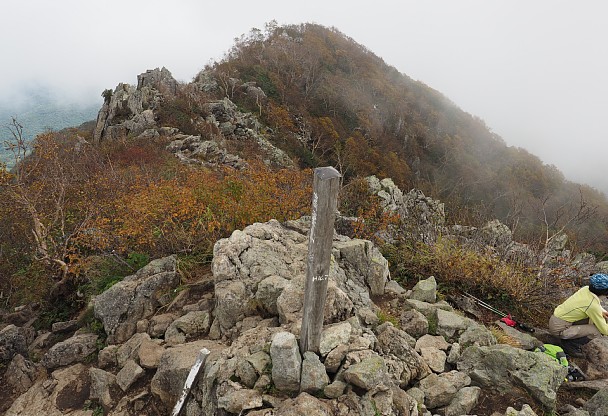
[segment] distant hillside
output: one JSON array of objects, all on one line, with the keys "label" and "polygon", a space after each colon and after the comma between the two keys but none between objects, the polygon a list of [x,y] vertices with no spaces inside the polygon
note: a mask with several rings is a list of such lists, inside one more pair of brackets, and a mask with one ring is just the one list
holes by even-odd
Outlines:
[{"label": "distant hillside", "polygon": [[[306,166],[330,164],[338,166],[346,178],[373,174],[382,177],[391,177],[404,189],[415,187],[447,203],[454,219],[473,223],[497,217],[514,229],[519,238],[543,242],[547,230],[557,230],[566,224],[580,246],[606,250],[608,203],[603,195],[591,187],[571,182],[554,166],[547,165],[524,149],[507,146],[501,137],[492,132],[481,119],[463,111],[439,92],[400,73],[366,48],[338,31],[312,24],[279,27],[269,25],[264,33],[254,31],[240,38],[224,60],[209,68],[226,96],[243,108],[259,113],[263,121],[273,129],[275,142]],[[235,88],[234,78],[258,86],[265,92],[269,102],[262,108],[245,89]],[[592,214],[583,221],[574,220],[581,208]]]},{"label": "distant hillside", "polygon": [[37,135],[48,130],[58,130],[68,127],[78,126],[83,123],[95,119],[101,103],[93,103],[86,105],[65,102],[56,98],[48,90],[43,90],[25,92],[26,97],[17,105],[9,104],[0,102],[0,160],[6,163],[11,163],[9,156],[5,149],[3,142],[11,136],[6,126],[11,123],[12,117],[16,117],[20,124],[23,125],[25,137],[31,140]]}]

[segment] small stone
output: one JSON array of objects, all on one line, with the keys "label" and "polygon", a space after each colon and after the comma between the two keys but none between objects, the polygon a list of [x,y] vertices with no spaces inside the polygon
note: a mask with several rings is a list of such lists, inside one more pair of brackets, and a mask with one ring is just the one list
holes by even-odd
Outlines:
[{"label": "small stone", "polygon": [[128,360],[126,363],[116,376],[116,381],[120,388],[125,392],[144,374],[144,370],[133,360]]}]

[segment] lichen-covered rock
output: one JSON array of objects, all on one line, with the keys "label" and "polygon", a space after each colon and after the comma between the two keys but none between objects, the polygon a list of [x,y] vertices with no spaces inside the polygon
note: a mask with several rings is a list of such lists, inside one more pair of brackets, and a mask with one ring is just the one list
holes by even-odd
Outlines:
[{"label": "lichen-covered rock", "polygon": [[420,388],[425,392],[425,404],[428,408],[433,409],[449,405],[461,388],[469,386],[471,382],[471,378],[464,373],[456,371],[449,371],[451,372],[440,374],[432,374],[420,381]]},{"label": "lichen-covered rock", "polygon": [[464,387],[459,390],[458,391],[452,400],[443,410],[443,416],[455,416],[468,415],[471,411],[478,403],[481,391],[479,387],[473,386],[475,387]]},{"label": "lichen-covered rock", "polygon": [[97,349],[97,344],[98,336],[94,334],[79,334],[56,344],[45,354],[41,361],[44,366],[49,369],[53,369],[62,366],[66,366],[75,363],[87,361],[88,357],[95,353]]},{"label": "lichen-covered rock", "polygon": [[172,322],[167,329],[165,333],[165,342],[170,346],[184,343],[190,340],[202,337],[208,333],[211,325],[211,317],[208,311],[192,311]]},{"label": "lichen-covered rock", "polygon": [[171,291],[177,287],[180,279],[176,269],[176,255],[163,258],[154,260],[134,274],[117,283],[94,299],[94,308],[95,316],[102,321],[105,331],[108,335],[107,343],[122,343],[129,339],[136,331],[138,320],[152,317],[159,307],[167,304],[171,298]]},{"label": "lichen-covered rock", "polygon": [[329,378],[326,372],[325,367],[321,362],[317,354],[310,352],[305,352],[302,364],[300,387],[300,391],[306,392],[312,394],[316,394],[324,389],[329,383]]},{"label": "lichen-covered rock", "polygon": [[411,299],[417,300],[423,302],[431,303],[435,303],[437,299],[437,283],[434,276],[432,276],[427,279],[421,280],[415,285],[410,296]]},{"label": "lichen-covered rock", "polygon": [[19,354],[28,357],[28,346],[34,341],[35,335],[35,331],[30,327],[18,327],[12,324],[10,324],[0,330],[0,362],[9,362],[15,355]]},{"label": "lichen-covered rock", "polygon": [[437,335],[440,335],[449,340],[457,340],[460,335],[472,325],[477,325],[473,320],[465,317],[453,312],[445,311],[441,309],[437,309],[437,327],[436,331]]},{"label": "lichen-covered rock", "polygon": [[351,365],[343,374],[344,379],[349,383],[366,390],[371,390],[387,380],[387,367],[382,357],[375,355],[364,359],[361,362]]},{"label": "lichen-covered rock", "polygon": [[416,340],[415,348],[417,352],[424,348],[430,348],[428,347],[436,348],[443,351],[447,351],[450,347],[451,344],[448,343],[443,336],[435,336],[428,334],[423,336]]},{"label": "lichen-covered rock", "polygon": [[330,406],[326,404],[322,401],[307,393],[303,392],[298,395],[295,399],[289,399],[284,401],[275,411],[274,416],[300,416],[304,415],[327,416],[335,416]]},{"label": "lichen-covered rock", "polygon": [[110,139],[115,139],[128,134],[137,135],[152,127],[156,126],[153,111],[165,97],[174,97],[177,91],[177,82],[166,68],[156,69],[144,72],[138,76],[138,83],[137,87],[127,84],[121,83],[112,91],[104,92],[104,102],[98,114],[93,136],[96,143]]},{"label": "lichen-covered rock", "polygon": [[489,329],[483,325],[475,324],[465,329],[458,339],[458,343],[464,348],[473,345],[482,346],[486,346],[495,345],[497,342],[495,337]]},{"label": "lichen-covered rock", "polygon": [[320,340],[319,351],[322,356],[324,356],[339,345],[348,343],[352,333],[352,325],[348,322],[342,322],[342,323],[331,325],[324,328],[321,334]]},{"label": "lichen-covered rock", "polygon": [[501,321],[497,321],[496,324],[500,327],[503,332],[517,343],[516,345],[525,350],[532,350],[544,344],[537,338],[527,333],[518,330],[505,324],[505,323]]},{"label": "lichen-covered rock", "polygon": [[535,352],[526,351],[502,344],[485,347],[472,346],[464,350],[457,365],[458,369],[468,374],[475,384],[483,388],[492,388],[506,395],[515,388],[522,388],[547,408],[555,408],[556,391],[562,383],[567,374],[567,369],[549,357]]},{"label": "lichen-covered rock", "polygon": [[439,349],[432,347],[426,347],[420,349],[420,354],[423,359],[428,365],[431,370],[436,373],[440,373],[445,371],[446,362],[447,356],[445,352]]},{"label": "lichen-covered rock", "polygon": [[407,337],[409,337],[405,332],[391,326],[387,326],[377,337],[378,341],[376,346],[376,350],[380,354],[384,356],[387,363],[389,372],[401,386],[406,386],[414,380],[423,378],[432,372],[428,365],[420,355],[411,346]]},{"label": "lichen-covered rock", "polygon": [[270,355],[272,362],[272,378],[278,390],[286,392],[298,392],[300,388],[300,381],[302,365],[302,358],[300,354],[298,344],[294,335],[288,332],[279,332],[273,337],[270,349]]},{"label": "lichen-covered rock", "polygon": [[13,357],[13,358],[8,366],[2,379],[13,393],[19,395],[25,393],[37,380],[41,376],[43,372],[37,365],[30,361],[25,359],[22,355],[18,354]]},{"label": "lichen-covered rock", "polygon": [[420,312],[414,309],[410,310],[402,313],[399,319],[399,323],[401,328],[410,335],[415,338],[420,338],[428,333],[429,325],[428,319]]},{"label": "lichen-covered rock", "polygon": [[[280,323],[285,324],[296,323],[302,318],[303,297],[306,275],[306,265],[308,249],[308,239],[307,234],[311,222],[306,218],[283,225],[274,220],[262,224],[257,223],[233,232],[230,238],[219,240],[215,245],[212,267],[215,283],[216,306],[214,312],[220,334],[233,339],[241,330],[241,323],[246,317],[260,314],[278,314]],[[369,241],[354,240],[341,236],[333,244],[333,259],[330,266],[328,290],[325,306],[325,324],[343,321],[354,315],[357,308],[375,308],[370,298],[370,292],[382,294],[389,275],[388,264],[377,248]]]}]

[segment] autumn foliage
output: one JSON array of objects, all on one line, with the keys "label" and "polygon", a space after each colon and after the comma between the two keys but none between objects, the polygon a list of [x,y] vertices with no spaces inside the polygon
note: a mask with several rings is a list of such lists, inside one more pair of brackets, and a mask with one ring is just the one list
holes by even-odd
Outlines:
[{"label": "autumn foliage", "polygon": [[41,135],[34,141],[32,154],[14,170],[0,169],[0,214],[3,220],[0,226],[2,258],[0,271],[4,277],[0,283],[0,301],[36,299],[54,291],[59,295],[83,283],[92,258],[100,256],[126,256],[130,253],[144,253],[151,258],[174,253],[193,254],[210,257],[214,242],[236,230],[254,222],[295,218],[310,212],[312,172],[308,170],[273,170],[260,162],[252,161],[246,170],[221,169],[213,170],[183,166],[162,147],[162,137],[158,143],[141,140],[126,139],[99,147],[90,146],[75,130]]},{"label": "autumn foliage", "polygon": [[143,175],[138,176],[129,191],[114,200],[110,209],[112,215],[98,217],[99,228],[107,236],[108,248],[122,252],[141,251],[157,255],[169,253],[189,253],[195,251],[211,252],[214,242],[237,229],[241,229],[254,222],[263,222],[273,218],[281,221],[303,215],[309,211],[311,192],[311,171],[272,170],[261,164],[254,164],[246,171],[242,172],[228,169],[217,172],[201,169],[178,167],[171,178],[160,178],[152,182]]}]

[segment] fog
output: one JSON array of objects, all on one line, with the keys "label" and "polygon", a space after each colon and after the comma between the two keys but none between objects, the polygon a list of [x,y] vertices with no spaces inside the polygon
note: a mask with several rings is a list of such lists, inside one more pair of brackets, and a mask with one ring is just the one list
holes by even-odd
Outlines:
[{"label": "fog", "polygon": [[47,87],[61,100],[84,103],[101,102],[100,92],[121,82],[135,83],[137,74],[156,67],[166,66],[178,80],[189,81],[206,64],[221,58],[239,35],[274,19],[280,24],[312,22],[334,27],[368,48],[403,73],[441,92],[464,110],[479,117],[508,144],[525,148],[548,164],[554,164],[571,180],[587,183],[608,194],[608,176],[604,172],[604,161],[608,143],[606,135],[608,83],[608,57],[606,51],[608,3],[597,0],[578,2],[554,0],[519,1],[470,0],[414,1],[266,1],[254,3],[240,0],[223,3],[197,0],[178,0],[171,2],[152,0],[88,2],[80,0],[5,0],[3,4],[3,19],[0,28],[0,105],[13,106],[26,102],[24,91]]}]

